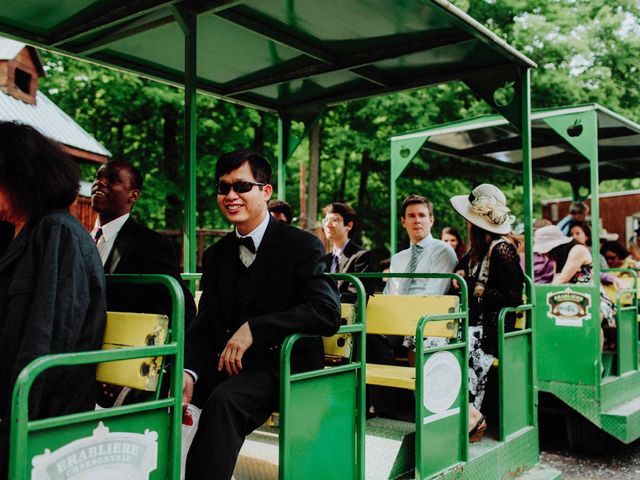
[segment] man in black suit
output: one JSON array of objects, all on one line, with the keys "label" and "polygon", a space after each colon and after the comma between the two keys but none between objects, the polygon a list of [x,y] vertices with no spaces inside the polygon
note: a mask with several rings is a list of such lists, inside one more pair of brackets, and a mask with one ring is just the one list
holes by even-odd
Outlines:
[{"label": "man in black suit", "polygon": [[[357,221],[356,211],[349,204],[334,202],[323,208],[323,227],[326,238],[331,242],[332,250],[326,257],[326,271],[334,273],[362,273],[379,272],[380,268],[370,252],[351,240]],[[367,387],[367,392],[369,413],[392,418],[397,417],[397,403],[395,389],[382,387]],[[388,338],[382,335],[371,335],[367,336],[367,346],[366,358],[368,363],[395,365],[395,360],[392,347]],[[337,284],[342,303],[356,303],[356,291],[351,282],[344,280],[338,280]],[[378,284],[379,279],[362,279],[367,296],[373,295]]]},{"label": "man in black suit", "polygon": [[[104,266],[105,273],[126,274],[167,274],[179,281],[183,290],[185,302],[185,326],[195,315],[196,308],[193,297],[181,277],[172,247],[168,239],[134,220],[130,215],[131,211],[141,192],[143,179],[137,168],[124,161],[113,160],[99,167],[92,189],[91,206],[98,214],[93,236]],[[113,285],[107,287],[107,309],[111,311],[121,311],[164,314],[171,316],[171,299],[165,287],[161,286],[143,286]],[[112,406],[121,389],[107,388],[99,392],[98,403],[103,406]]]},{"label": "man in black suit", "polygon": [[[267,203],[272,193],[270,164],[263,158],[247,150],[224,154],[216,165],[217,200],[219,208],[236,229],[207,250],[203,259],[202,293],[198,314],[187,333],[185,356],[184,403],[192,402],[203,408],[198,429],[187,459],[186,476],[187,480],[231,478],[245,436],[262,424],[278,406],[280,346],[287,335],[294,333],[333,335],[338,329],[340,318],[339,298],[334,284],[324,273],[324,254],[321,242],[311,234],[277,221],[268,214]],[[298,341],[292,353],[292,370],[296,372],[323,368],[323,346],[319,336]]]}]

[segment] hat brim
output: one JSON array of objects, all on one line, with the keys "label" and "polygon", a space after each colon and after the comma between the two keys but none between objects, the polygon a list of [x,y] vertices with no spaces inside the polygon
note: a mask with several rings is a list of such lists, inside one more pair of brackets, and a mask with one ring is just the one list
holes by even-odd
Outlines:
[{"label": "hat brim", "polygon": [[470,208],[470,203],[467,195],[459,195],[451,198],[450,203],[457,213],[474,225],[489,232],[504,235],[511,233],[512,227],[510,223],[505,223],[499,225],[491,222],[485,217],[474,212]]},{"label": "hat brim", "polygon": [[551,240],[548,240],[536,243],[535,238],[534,239],[533,251],[536,253],[545,254],[557,247],[571,242],[574,238],[564,236],[564,237]]},{"label": "hat brim", "polygon": [[616,233],[609,233],[605,234],[601,234],[599,238],[604,241],[616,241],[619,239],[619,235]]}]

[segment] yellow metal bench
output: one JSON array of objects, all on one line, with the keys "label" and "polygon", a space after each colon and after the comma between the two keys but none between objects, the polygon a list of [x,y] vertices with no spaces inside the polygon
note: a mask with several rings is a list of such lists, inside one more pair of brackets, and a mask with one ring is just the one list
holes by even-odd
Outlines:
[{"label": "yellow metal bench", "polygon": [[[165,344],[167,338],[169,318],[165,315],[121,312],[107,312],[107,320],[102,349],[105,350],[131,347],[161,345]],[[100,363],[97,367],[96,375],[97,381],[151,392],[157,390],[162,368],[162,357],[147,357],[120,361]]]},{"label": "yellow metal bench", "polygon": [[[424,316],[453,313],[459,311],[459,297],[450,295],[430,296],[402,295],[378,295],[370,297],[366,311],[366,334],[374,334],[408,336],[415,336],[418,323]],[[403,366],[383,365],[366,363],[366,384],[415,390],[415,367]],[[458,334],[458,320],[443,320],[439,321],[428,322],[423,335],[433,337],[456,338]]]}]

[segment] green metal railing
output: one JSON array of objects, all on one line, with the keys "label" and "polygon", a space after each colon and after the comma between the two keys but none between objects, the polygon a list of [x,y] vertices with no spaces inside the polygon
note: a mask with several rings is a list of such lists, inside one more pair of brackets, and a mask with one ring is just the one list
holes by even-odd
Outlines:
[{"label": "green metal railing", "polygon": [[[184,306],[183,294],[179,284],[175,279],[165,275],[107,275],[107,283],[147,284],[151,283],[160,284],[167,288],[172,299],[171,332],[171,341],[165,345],[72,353],[47,355],[34,360],[22,370],[14,387],[12,399],[9,478],[19,480],[30,478],[30,438],[33,433],[40,432],[50,436],[54,444],[60,445],[62,434],[57,429],[86,423],[97,424],[98,421],[111,419],[152,411],[165,412],[164,416],[169,415],[169,452],[159,452],[158,464],[163,461],[169,462],[167,478],[174,480],[180,479],[180,454],[182,398],[182,379],[184,332],[183,328]],[[102,410],[76,413],[47,419],[29,420],[28,400],[32,385],[39,375],[51,368],[62,366],[77,366],[162,355],[164,357],[174,357],[174,366],[172,370],[171,391],[177,393],[172,397],[131,405]],[[62,438],[68,444],[69,438]]]},{"label": "green metal railing", "polygon": [[[445,346],[425,348],[422,341],[416,341],[416,372],[415,401],[416,445],[415,454],[416,478],[426,478],[468,461],[468,307],[468,292],[466,283],[461,276],[451,273],[362,273],[353,275],[361,279],[376,278],[454,279],[460,287],[460,303],[458,312],[425,316],[420,319],[416,327],[416,339],[424,337],[425,328],[430,321],[460,320],[458,340]],[[459,396],[452,405],[457,405],[458,413],[451,416],[454,428],[438,428],[437,422],[426,424],[425,419],[429,416],[423,401],[424,383],[424,367],[428,358],[434,354],[443,351],[448,351],[456,355],[461,372],[461,382]],[[435,448],[437,444],[444,446],[445,452]],[[428,444],[431,434],[434,441]]]},{"label": "green metal railing", "polygon": [[[333,280],[349,280],[356,288],[356,319],[354,324],[341,326],[337,334],[351,333],[356,335],[355,357],[347,364],[299,373],[291,374],[291,352],[299,339],[315,335],[294,334],[287,337],[282,345],[281,356],[280,409],[281,416],[280,425],[279,478],[289,480],[294,479],[327,478],[329,465],[334,478],[365,479],[365,423],[366,419],[365,366],[366,339],[364,328],[364,307],[366,303],[365,289],[359,279],[349,274],[328,274]],[[314,425],[314,428],[307,428],[308,424]]]}]

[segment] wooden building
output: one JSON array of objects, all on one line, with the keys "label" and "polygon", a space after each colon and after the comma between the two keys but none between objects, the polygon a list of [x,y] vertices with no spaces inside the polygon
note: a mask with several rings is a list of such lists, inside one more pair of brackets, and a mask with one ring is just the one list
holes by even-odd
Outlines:
[{"label": "wooden building", "polygon": [[[632,190],[630,191],[609,193],[601,194],[599,206],[601,223],[600,224],[601,228],[605,228],[609,233],[618,233],[621,243],[625,244],[633,236],[640,225],[640,190]],[[542,201],[542,217],[548,219],[554,223],[556,223],[568,214],[572,200],[568,198],[564,198]],[[588,199],[584,202],[591,207],[591,200]]]},{"label": "wooden building", "polygon": [[[66,152],[78,162],[98,165],[107,161],[111,156],[110,152],[48,98],[39,88],[39,79],[46,75],[39,53],[34,47],[12,40],[0,37],[0,120],[13,121],[30,125],[46,136],[60,143]],[[84,185],[76,201],[70,210],[89,230],[93,228],[96,214],[90,208],[90,194]]]}]

